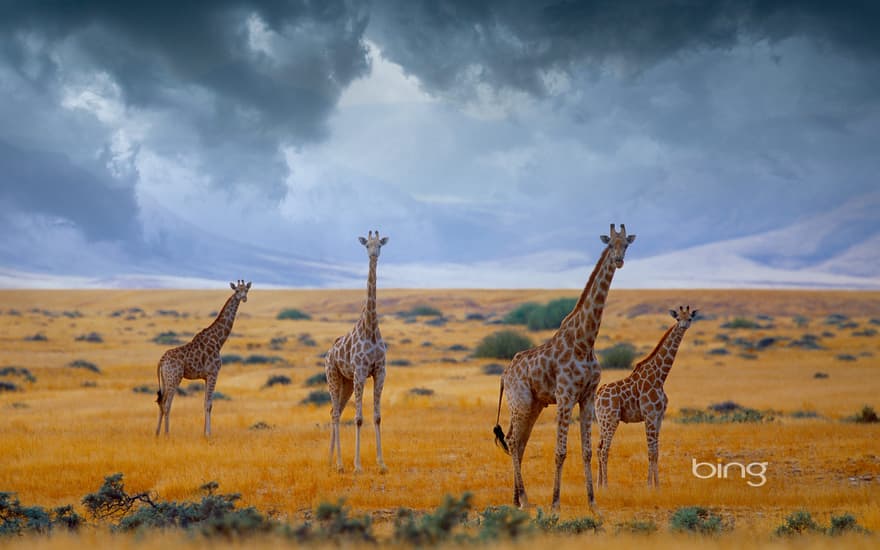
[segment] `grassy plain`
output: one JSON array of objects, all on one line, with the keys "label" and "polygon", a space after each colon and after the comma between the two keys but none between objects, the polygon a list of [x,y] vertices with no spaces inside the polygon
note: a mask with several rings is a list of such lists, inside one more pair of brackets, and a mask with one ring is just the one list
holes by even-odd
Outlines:
[{"label": "grassy plain", "polygon": [[[216,389],[230,399],[214,401],[211,439],[202,437],[202,392],[174,399],[170,439],[153,437],[158,413],[155,401],[156,363],[167,346],[151,339],[171,330],[185,341],[210,323],[229,291],[1,291],[0,299],[0,366],[26,367],[37,379],[32,383],[17,375],[0,376],[20,389],[0,393],[0,491],[14,491],[23,504],[53,507],[73,503],[83,515],[80,497],[97,489],[107,475],[122,471],[130,491],[151,491],[164,500],[196,499],[203,482],[218,480],[221,492],[242,493],[242,503],[289,522],[302,522],[320,502],[344,498],[355,513],[371,513],[378,533],[387,533],[397,507],[432,510],[445,496],[473,492],[476,510],[512,502],[511,459],[494,446],[492,434],[498,397],[498,376],[482,374],[484,365],[507,361],[470,358],[470,352],[483,337],[505,327],[492,323],[522,302],[577,296],[578,290],[379,290],[381,332],[388,343],[388,373],[383,400],[383,447],[390,472],[382,476],[375,465],[371,382],[365,393],[361,475],[352,474],[354,440],[353,405],[343,414],[342,445],[347,471],[340,475],[328,466],[329,405],[301,404],[312,390],[305,381],[324,370],[320,354],[359,317],[364,291],[293,291],[252,289],[222,353],[267,357],[275,363],[225,363]],[[591,544],[620,547],[642,544],[642,538],[613,534],[615,524],[651,520],[659,526],[654,545],[706,544],[667,534],[670,515],[679,507],[699,504],[719,513],[734,530],[711,543],[720,547],[772,542],[786,547],[771,534],[789,513],[804,508],[825,525],[833,513],[850,512],[869,530],[880,532],[880,425],[843,422],[866,404],[880,409],[880,292],[708,290],[611,290],[597,346],[600,350],[619,342],[633,343],[642,355],[649,352],[671,322],[666,310],[689,303],[705,316],[689,329],[665,389],[671,400],[660,442],[660,490],[646,489],[647,459],[642,425],[620,425],[609,463],[610,488],[596,493],[605,529]],[[549,508],[554,458],[555,408],[544,411],[532,435],[524,464],[525,483],[532,504]],[[743,424],[687,424],[676,422],[681,408],[700,408],[729,400],[766,413],[773,421]],[[579,432],[572,426],[562,489],[562,518],[587,516]],[[743,478],[698,480],[692,473],[692,460],[714,462],[768,462],[766,485],[751,488]],[[31,545],[103,544],[104,530],[27,542]],[[192,543],[172,533],[139,541],[113,538],[115,547]],[[445,322],[396,314],[424,304],[441,310]],[[721,325],[740,316],[757,322],[762,328],[726,329]],[[309,312],[311,320],[276,320],[285,307]],[[93,363],[101,372],[67,366],[76,359]],[[264,387],[275,374],[288,377],[292,384]],[[814,334],[819,349],[793,345]],[[605,370],[602,382],[624,377],[625,371]],[[527,332],[537,344],[553,331]],[[849,540],[855,546],[876,543],[872,538]],[[832,542],[815,538],[812,547],[830,546]],[[95,332],[100,343],[77,338]],[[432,390],[432,395],[415,395],[413,388]],[[507,427],[507,405],[502,406],[502,426]],[[0,539],[0,548],[17,542]]]}]

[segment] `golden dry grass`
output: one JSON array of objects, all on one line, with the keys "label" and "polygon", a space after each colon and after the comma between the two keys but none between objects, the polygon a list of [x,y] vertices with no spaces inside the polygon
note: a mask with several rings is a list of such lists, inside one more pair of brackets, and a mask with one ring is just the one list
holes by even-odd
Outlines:
[{"label": "golden dry grass", "polygon": [[[354,511],[373,513],[379,533],[390,530],[388,519],[399,506],[431,510],[447,495],[472,491],[477,509],[511,502],[511,460],[492,444],[498,394],[498,377],[482,374],[482,365],[499,361],[471,359],[468,351],[449,351],[454,343],[473,349],[482,337],[503,327],[465,318],[473,312],[496,319],[520,303],[577,295],[577,291],[449,291],[379,290],[382,333],[389,344],[388,361],[406,359],[411,366],[389,366],[383,401],[383,445],[390,472],[381,476],[375,465],[371,384],[366,390],[362,456],[365,473],[353,475],[354,425],[342,427],[342,445],[348,471],[340,475],[328,466],[329,406],[300,405],[311,390],[304,380],[324,370],[319,355],[354,322],[360,312],[363,291],[263,291],[255,287],[244,305],[223,354],[280,356],[282,365],[224,364],[216,389],[232,399],[214,402],[212,439],[202,438],[202,394],[174,399],[170,439],[153,437],[158,413],[154,394],[134,393],[135,386],[156,386],[156,362],[166,347],[150,341],[160,332],[173,331],[189,336],[208,325],[229,293],[221,291],[0,291],[0,364],[29,368],[37,382],[4,376],[24,391],[0,393],[0,491],[14,491],[23,503],[51,507],[78,502],[84,494],[97,490],[106,475],[122,471],[130,491],[150,490],[165,500],[197,498],[199,485],[216,479],[222,492],[242,493],[242,503],[297,523],[320,502],[344,498]],[[607,531],[623,521],[652,519],[661,527],[651,544],[677,546],[695,541],[665,534],[670,514],[683,505],[712,507],[735,526],[734,533],[711,543],[723,548],[754,542],[788,546],[768,535],[794,510],[806,509],[826,525],[831,514],[849,511],[868,529],[880,531],[880,426],[841,422],[864,405],[880,406],[880,336],[855,336],[880,314],[880,293],[791,291],[613,291],[610,295],[597,348],[625,340],[647,354],[672,321],[665,311],[682,303],[698,307],[704,315],[688,332],[666,386],[671,406],[661,434],[660,491],[644,488],[647,466],[642,425],[622,425],[615,438],[609,467],[610,487],[596,495]],[[532,503],[549,507],[554,457],[555,410],[551,407],[539,419],[528,448],[523,473]],[[704,407],[727,400],[774,413],[775,421],[762,424],[682,424],[674,421],[680,407]],[[699,480],[690,473],[692,459],[703,461],[769,462],[766,485],[752,488],[741,479]],[[562,489],[562,517],[587,515],[578,429],[572,427]],[[715,338],[723,332],[733,338],[798,338],[807,332],[820,336],[824,350],[790,348],[784,340],[748,360],[732,345],[730,355],[716,356],[707,352],[724,344]],[[440,308],[450,322],[439,327],[393,315],[420,303]],[[34,547],[73,544],[106,544],[104,531],[27,541]],[[771,315],[773,328],[728,330],[719,326],[734,316]],[[641,538],[601,535],[590,544],[626,547],[644,543]],[[277,312],[293,306],[313,315],[309,321],[276,321]],[[844,314],[860,326],[844,329],[824,323],[828,314]],[[151,536],[148,545],[187,544],[187,539],[168,534]],[[290,377],[292,385],[263,388],[268,377],[280,374]],[[65,366],[77,358],[100,367],[100,374]],[[77,335],[99,332],[103,343],[76,341]],[[603,381],[623,377],[624,371],[604,371]],[[432,396],[411,395],[410,388],[433,389]],[[308,333],[318,344],[311,348],[297,339]],[[794,411],[816,412],[815,418],[792,418]],[[113,537],[113,546],[145,545]],[[271,338],[287,337],[279,349],[270,349]],[[552,332],[529,333],[537,344]],[[111,314],[137,307],[144,315]],[[798,327],[794,315],[806,316],[810,324]],[[818,539],[809,543],[818,548],[832,543]],[[25,340],[39,332],[47,341]],[[840,354],[851,354],[856,361],[838,360]],[[260,421],[272,429],[249,429]],[[354,418],[350,404],[342,421]],[[816,380],[817,370],[830,375]]]}]

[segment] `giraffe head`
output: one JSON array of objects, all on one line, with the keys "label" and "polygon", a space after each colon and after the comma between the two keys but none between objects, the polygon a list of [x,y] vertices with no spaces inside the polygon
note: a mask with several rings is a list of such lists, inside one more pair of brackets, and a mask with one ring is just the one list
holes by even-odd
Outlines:
[{"label": "giraffe head", "polygon": [[380,254],[380,250],[388,241],[388,237],[384,237],[380,238],[378,230],[374,232],[370,231],[367,238],[359,237],[359,242],[366,247],[369,257],[377,259]]},{"label": "giraffe head", "polygon": [[235,296],[239,301],[243,302],[247,302],[247,294],[251,286],[251,282],[247,282],[246,284],[244,280],[238,280],[237,283],[230,282],[230,286],[235,292]]},{"label": "giraffe head", "polygon": [[671,309],[669,311],[672,317],[678,321],[678,326],[683,329],[688,329],[692,321],[696,319],[698,313],[698,309],[691,310],[689,305],[687,306],[680,306],[678,311]]},{"label": "giraffe head", "polygon": [[615,224],[610,224],[610,235],[604,235],[600,236],[601,241],[609,246],[611,258],[615,263],[617,268],[623,267],[625,253],[627,248],[635,239],[637,235],[627,235],[626,232],[625,224],[621,224],[619,233],[615,229]]}]

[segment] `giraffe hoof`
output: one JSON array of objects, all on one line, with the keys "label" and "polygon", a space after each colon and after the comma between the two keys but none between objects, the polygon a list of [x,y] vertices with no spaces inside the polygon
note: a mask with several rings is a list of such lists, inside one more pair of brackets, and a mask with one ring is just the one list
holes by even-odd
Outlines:
[{"label": "giraffe hoof", "polygon": [[380,464],[380,466],[379,470],[380,474],[385,474],[389,471],[386,465],[382,464]]},{"label": "giraffe hoof", "polygon": [[354,469],[354,473],[357,474],[358,474],[362,473],[362,469],[360,466],[356,466]]},{"label": "giraffe hoof", "polygon": [[340,466],[337,466],[336,469],[337,473],[342,474],[345,472],[344,467]]}]

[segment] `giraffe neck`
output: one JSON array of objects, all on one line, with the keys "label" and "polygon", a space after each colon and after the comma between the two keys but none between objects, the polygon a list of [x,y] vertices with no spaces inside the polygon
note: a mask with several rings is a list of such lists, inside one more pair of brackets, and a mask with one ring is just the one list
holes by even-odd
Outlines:
[{"label": "giraffe neck", "polygon": [[211,325],[199,333],[194,340],[198,339],[210,346],[215,347],[219,350],[223,346],[231,331],[239,305],[239,300],[234,293],[226,302],[216,318]]},{"label": "giraffe neck", "polygon": [[658,344],[649,356],[638,364],[634,370],[643,370],[646,376],[662,387],[671,369],[680,344],[687,329],[680,327],[677,321],[664,335]]},{"label": "giraffe neck", "polygon": [[369,261],[369,270],[367,282],[367,296],[363,308],[361,320],[363,329],[367,338],[374,339],[378,336],[378,327],[376,307],[376,278],[377,262],[378,258],[374,256],[370,256]]},{"label": "giraffe neck", "polygon": [[575,351],[584,354],[593,349],[600,326],[606,299],[616,267],[614,262],[611,258],[610,247],[607,247],[600,257],[577,303],[570,314],[563,320],[558,334],[571,334],[575,343]]}]

